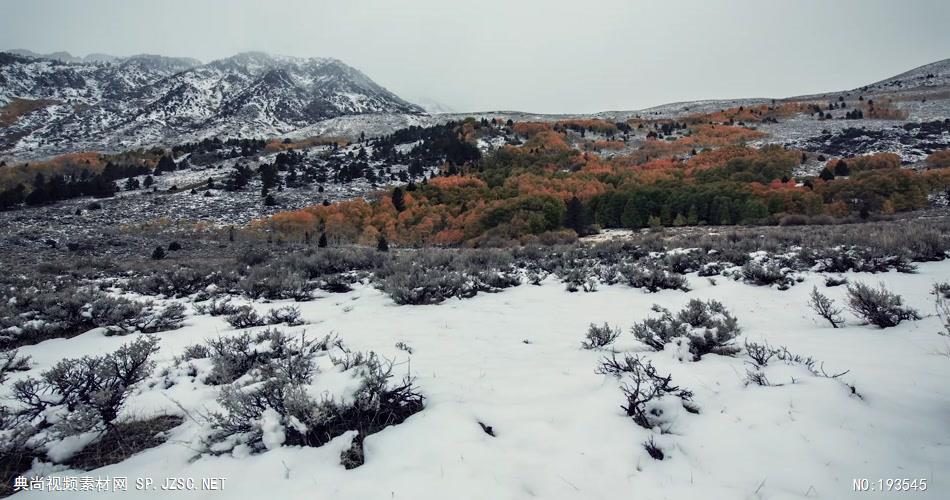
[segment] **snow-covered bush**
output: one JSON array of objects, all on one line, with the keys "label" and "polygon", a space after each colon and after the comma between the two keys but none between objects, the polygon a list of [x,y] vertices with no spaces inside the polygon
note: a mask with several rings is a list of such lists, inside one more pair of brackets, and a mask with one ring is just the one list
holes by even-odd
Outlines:
[{"label": "snow-covered bush", "polygon": [[286,261],[286,265],[301,272],[311,279],[323,278],[332,275],[354,271],[371,271],[381,267],[384,259],[391,258],[386,254],[382,254],[366,247],[335,247],[331,248],[322,248],[302,255],[294,254]]},{"label": "snow-covered bush", "polygon": [[125,334],[137,331],[151,333],[178,328],[184,319],[184,308],[179,304],[173,304],[163,307],[156,306],[153,302],[141,302],[110,295],[91,287],[65,288],[59,290],[35,289],[23,294],[13,306],[11,311],[0,320],[0,330],[4,335],[0,339],[0,345],[13,346],[42,341],[47,338],[72,336],[97,327],[106,327],[109,334]]},{"label": "snow-covered bush", "polygon": [[643,288],[651,294],[663,289],[670,289],[687,291],[689,290],[684,276],[669,271],[652,262],[645,262],[623,267],[620,272],[631,287],[638,288]]},{"label": "snow-covered bush", "polygon": [[950,283],[946,282],[942,282],[940,283],[935,283],[932,292],[939,299],[950,299]]},{"label": "snow-covered bush", "polygon": [[353,275],[349,275],[345,273],[337,273],[335,274],[327,275],[320,279],[318,283],[318,288],[331,293],[345,293],[352,290],[352,284],[358,279]]},{"label": "snow-covered bush", "polygon": [[936,313],[941,322],[943,330],[939,332],[942,335],[950,336],[950,283],[939,283],[934,285],[933,293],[936,298],[935,303],[936,309]]},{"label": "snow-covered bush", "polygon": [[236,279],[234,273],[223,273],[211,268],[182,267],[178,266],[173,268],[159,269],[144,277],[131,281],[129,285],[132,290],[144,295],[163,296],[180,298],[203,292],[210,286],[225,288],[230,287]]},{"label": "snow-covered bush", "polygon": [[103,430],[113,423],[134,385],[148,377],[154,367],[152,357],[158,350],[158,338],[143,335],[112,353],[97,357],[86,356],[82,358],[63,360],[41,374],[39,378],[28,378],[17,382],[13,388],[13,396],[20,406],[18,413],[39,431],[44,431],[49,439],[60,439],[85,433]]},{"label": "snow-covered bush", "polygon": [[586,292],[591,292],[596,291],[596,287],[597,281],[589,272],[586,268],[576,267],[567,272],[567,274],[562,277],[562,280],[565,284],[565,289],[569,292],[574,293],[581,289],[582,289]]},{"label": "snow-covered bush", "polygon": [[746,354],[755,364],[756,368],[761,368],[767,366],[770,360],[776,355],[776,351],[771,348],[768,343],[760,344],[759,343],[746,341],[744,345]]},{"label": "snow-covered bush", "polygon": [[[747,355],[752,361],[753,369],[747,371],[745,385],[772,386],[778,386],[796,383],[796,379],[793,375],[787,382],[773,383],[766,374],[767,367],[772,358],[789,366],[796,366],[804,369],[813,376],[835,380],[844,385],[853,396],[862,397],[858,393],[855,386],[840,379],[849,372],[828,373],[824,368],[824,364],[812,357],[794,353],[785,346],[773,347],[766,342],[762,343],[746,342],[745,346]],[[787,373],[783,377],[788,377]]]},{"label": "snow-covered bush", "polygon": [[298,326],[303,324],[300,309],[295,306],[285,306],[283,307],[270,309],[267,316],[266,320],[268,324],[279,324],[283,323],[289,326]]},{"label": "snow-covered bush", "polygon": [[691,413],[698,413],[698,408],[693,404],[691,391],[672,385],[672,377],[659,375],[650,361],[644,361],[641,356],[626,355],[621,362],[613,355],[602,360],[598,373],[615,376],[622,380],[621,388],[626,399],[623,409],[638,425],[647,429],[658,427],[665,431],[669,431],[670,417],[669,413],[681,408]]},{"label": "snow-covered bush", "polygon": [[702,265],[698,271],[698,276],[703,277],[708,277],[720,275],[725,269],[725,265],[721,262],[710,262]]},{"label": "snow-covered bush", "polygon": [[822,318],[826,320],[835,328],[837,328],[844,323],[844,319],[840,315],[841,309],[835,306],[833,300],[824,295],[819,292],[817,287],[814,287],[810,294],[808,304],[811,309]]},{"label": "snow-covered bush", "polygon": [[843,285],[848,283],[847,277],[841,277],[827,276],[825,279],[825,287],[835,287]]},{"label": "snow-covered bush", "polygon": [[871,324],[884,328],[896,326],[904,320],[915,320],[920,319],[919,313],[912,308],[903,305],[903,299],[898,295],[888,291],[882,282],[877,290],[861,282],[847,286],[848,308],[858,317]]},{"label": "snow-covered bush", "polygon": [[704,301],[692,298],[685,308],[675,314],[667,309],[654,305],[653,310],[661,314],[658,318],[649,318],[632,326],[632,332],[637,339],[656,350],[663,350],[665,345],[680,337],[687,339],[689,351],[695,360],[699,360],[703,355],[710,353],[725,355],[735,354],[739,350],[734,344],[736,337],[741,333],[737,320],[720,302],[714,300]]},{"label": "snow-covered bush", "polygon": [[276,329],[268,329],[253,335],[246,332],[238,336],[222,337],[210,340],[203,346],[194,346],[189,349],[191,356],[183,359],[186,360],[207,357],[211,362],[211,370],[205,381],[210,384],[218,385],[231,383],[249,373],[262,374],[266,375],[278,370],[274,360],[286,360],[280,370],[288,371],[292,374],[306,373],[311,370],[310,361],[314,353],[327,350],[334,339],[328,336],[321,339],[308,339],[303,335],[295,337]]},{"label": "snow-covered bush", "polygon": [[413,305],[436,304],[441,302],[448,298],[472,296],[478,291],[461,273],[434,268],[424,268],[420,266],[413,266],[405,271],[388,275],[381,283],[381,289],[391,297],[395,303],[402,305]]},{"label": "snow-covered bush", "polygon": [[752,260],[742,266],[741,273],[744,282],[759,286],[770,286],[774,284],[783,289],[794,284],[794,280],[789,275],[790,269],[781,267],[779,264],[771,262],[760,262]]},{"label": "snow-covered bush", "polygon": [[678,274],[685,274],[698,271],[705,263],[705,254],[694,249],[685,249],[665,252],[661,258],[660,263],[663,267],[671,272]]},{"label": "snow-covered bush", "polygon": [[238,307],[233,304],[230,297],[224,297],[222,298],[212,298],[205,304],[194,304],[194,309],[196,313],[201,315],[222,316],[229,315],[237,312]]},{"label": "snow-covered bush", "polygon": [[643,443],[644,448],[651,457],[656,460],[664,460],[665,455],[661,448],[656,444],[653,435],[648,440]]},{"label": "snow-covered bush", "polygon": [[601,327],[591,322],[586,336],[586,340],[582,341],[581,346],[585,349],[601,349],[611,344],[620,336],[620,329],[611,328],[606,322]]},{"label": "snow-covered bush", "polygon": [[498,269],[480,270],[474,273],[473,278],[479,291],[492,293],[500,291],[504,289],[517,286],[521,284],[521,278],[517,269],[511,268]]},{"label": "snow-covered bush", "polygon": [[293,299],[299,301],[311,300],[314,287],[302,274],[283,267],[258,267],[251,270],[248,274],[238,285],[248,297],[255,299],[261,298],[274,300],[281,299]]},{"label": "snow-covered bush", "polygon": [[153,333],[177,329],[181,327],[185,317],[185,307],[181,304],[176,302],[157,309],[153,305],[149,305],[147,314],[142,318],[138,322],[135,326],[136,330],[146,333]]},{"label": "snow-covered bush", "polygon": [[887,252],[885,249],[859,246],[816,246],[801,255],[806,263],[810,263],[817,272],[842,273],[850,271],[875,273],[886,272],[893,269],[902,272],[914,272],[914,266],[906,256]]},{"label": "snow-covered bush", "polygon": [[260,316],[252,306],[248,305],[243,305],[235,308],[232,313],[226,316],[226,321],[234,328],[240,329],[266,325],[265,319]]},{"label": "snow-covered bush", "polygon": [[12,350],[0,352],[0,384],[4,383],[11,372],[26,371],[30,369],[31,358],[28,356],[19,356],[18,351],[14,349]]},{"label": "snow-covered bush", "polygon": [[[392,365],[381,363],[374,353],[362,356],[360,364],[349,368],[360,382],[357,388],[345,397],[337,398],[330,396],[315,398],[309,387],[314,378],[321,375],[313,369],[314,351],[293,354],[288,351],[272,359],[273,371],[258,373],[247,385],[233,384],[223,387],[218,399],[223,411],[210,414],[211,431],[205,441],[208,450],[213,454],[259,452],[285,445],[321,446],[332,439],[349,431],[356,431],[357,436],[368,436],[388,426],[398,424],[423,408],[423,398],[408,379],[397,385],[389,384],[392,377]],[[288,361],[303,358],[300,366],[307,369],[288,369]],[[351,460],[350,465],[360,465]]]}]

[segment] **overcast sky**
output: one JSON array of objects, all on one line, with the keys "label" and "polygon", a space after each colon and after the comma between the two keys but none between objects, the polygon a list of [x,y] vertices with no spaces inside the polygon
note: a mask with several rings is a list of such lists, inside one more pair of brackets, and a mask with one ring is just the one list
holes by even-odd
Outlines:
[{"label": "overcast sky", "polygon": [[950,57],[950,0],[741,0],[642,1],[638,0],[336,0],[148,0],[0,0],[0,48],[23,48],[39,52],[68,51],[78,56],[96,52],[120,55],[143,53],[193,57],[206,61],[250,50],[290,55],[336,57],[361,70],[382,85],[407,99],[429,98],[459,111],[518,110],[537,112],[587,112],[641,108],[675,101],[740,97],[778,97],[854,88],[933,61]]}]

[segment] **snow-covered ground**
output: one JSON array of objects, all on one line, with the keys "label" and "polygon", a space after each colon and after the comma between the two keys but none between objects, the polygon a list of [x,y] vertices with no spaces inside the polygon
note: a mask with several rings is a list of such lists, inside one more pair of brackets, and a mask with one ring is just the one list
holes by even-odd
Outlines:
[{"label": "snow-covered ground", "polygon": [[[194,443],[202,426],[187,418],[166,443],[120,463],[89,472],[61,471],[55,475],[129,477],[129,491],[117,496],[132,498],[166,497],[160,489],[135,490],[135,478],[154,478],[156,486],[166,478],[225,478],[223,491],[175,491],[175,498],[388,499],[596,499],[641,498],[645,499],[950,498],[950,424],[950,339],[939,336],[940,322],[933,314],[932,283],[950,278],[950,261],[920,264],[918,274],[849,274],[850,281],[884,282],[926,317],[884,330],[862,324],[849,315],[846,327],[834,329],[805,306],[813,284],[841,305],[846,287],[824,288],[823,276],[811,274],[787,291],[689,275],[692,292],[670,291],[650,294],[624,286],[605,286],[593,293],[569,293],[555,280],[431,306],[397,306],[384,294],[367,286],[300,304],[306,325],[289,329],[319,336],[334,332],[355,350],[372,350],[395,361],[399,373],[411,372],[426,398],[426,408],[403,423],[365,438],[366,464],[348,471],[340,463],[340,452],[349,446],[352,435],[342,435],[321,448],[280,447],[252,456],[197,456]],[[848,372],[838,380],[818,377],[798,367],[772,363],[765,370],[774,387],[744,384],[749,358],[706,355],[699,362],[680,361],[672,351],[652,352],[633,338],[629,326],[651,315],[654,302],[676,311],[691,298],[720,300],[738,317],[743,339],[785,346],[792,352],[815,357],[829,373]],[[676,384],[692,391],[700,413],[674,412],[669,434],[641,428],[621,411],[623,397],[617,379],[594,372],[605,352],[579,348],[590,322],[607,323],[624,329],[615,350],[641,353]],[[125,411],[130,415],[199,413],[215,407],[215,387],[184,381],[164,390],[160,384],[132,396]],[[65,357],[103,354],[130,340],[93,331],[73,338],[52,340],[20,349],[35,360],[32,376]],[[239,334],[220,317],[197,316],[182,329],[161,333],[158,374],[187,346],[215,336]],[[901,493],[853,492],[853,480],[867,478],[875,487],[878,479],[926,479],[927,490]],[[652,436],[667,458],[654,461],[641,445]],[[16,498],[50,497],[64,493],[22,492]],[[478,422],[494,427],[494,438],[483,432]],[[398,341],[410,345],[413,355],[394,347]],[[263,312],[281,303],[255,304]],[[854,385],[861,397],[854,396],[843,381]]]}]

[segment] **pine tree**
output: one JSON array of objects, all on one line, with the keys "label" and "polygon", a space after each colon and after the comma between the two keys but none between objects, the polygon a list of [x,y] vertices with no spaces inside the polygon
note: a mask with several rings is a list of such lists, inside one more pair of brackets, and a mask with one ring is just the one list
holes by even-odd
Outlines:
[{"label": "pine tree", "polygon": [[835,175],[831,170],[826,167],[820,172],[819,176],[822,180],[829,181],[834,180],[835,176]]},{"label": "pine tree", "polygon": [[573,196],[567,203],[564,219],[564,227],[574,230],[578,235],[582,235],[586,225],[584,220],[583,205],[577,196]]},{"label": "pine tree", "polygon": [[377,242],[377,250],[383,252],[388,252],[389,248],[388,242],[384,235],[380,235]]},{"label": "pine tree", "polygon": [[165,258],[166,254],[165,249],[161,246],[157,246],[152,253],[151,258],[154,260],[161,260]]},{"label": "pine tree", "polygon": [[328,243],[327,240],[327,236],[325,232],[322,232],[318,241],[318,246],[319,248],[323,248],[327,247]]},{"label": "pine tree", "polygon": [[403,189],[397,186],[393,191],[391,197],[392,203],[397,212],[403,212],[406,208]]},{"label": "pine tree", "polygon": [[163,155],[160,159],[155,169],[155,175],[159,175],[164,172],[172,172],[176,170],[176,165],[172,158],[167,155]]},{"label": "pine tree", "polygon": [[844,160],[838,160],[834,168],[834,172],[833,172],[835,176],[850,176],[850,168]]}]

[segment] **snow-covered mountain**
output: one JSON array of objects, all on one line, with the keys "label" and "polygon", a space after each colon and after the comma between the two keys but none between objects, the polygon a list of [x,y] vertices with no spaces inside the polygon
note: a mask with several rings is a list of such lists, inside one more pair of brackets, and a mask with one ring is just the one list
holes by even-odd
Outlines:
[{"label": "snow-covered mountain", "polygon": [[63,56],[58,58],[34,57],[20,53],[0,53],[0,106],[6,106],[8,126],[0,130],[0,152],[28,156],[39,156],[77,149],[117,149],[177,142],[211,136],[254,137],[281,135],[327,119],[348,115],[385,113],[420,114],[425,110],[396,96],[359,71],[335,59],[286,57],[250,52],[204,64],[192,59],[144,55],[112,60],[100,58],[94,61]]}]

